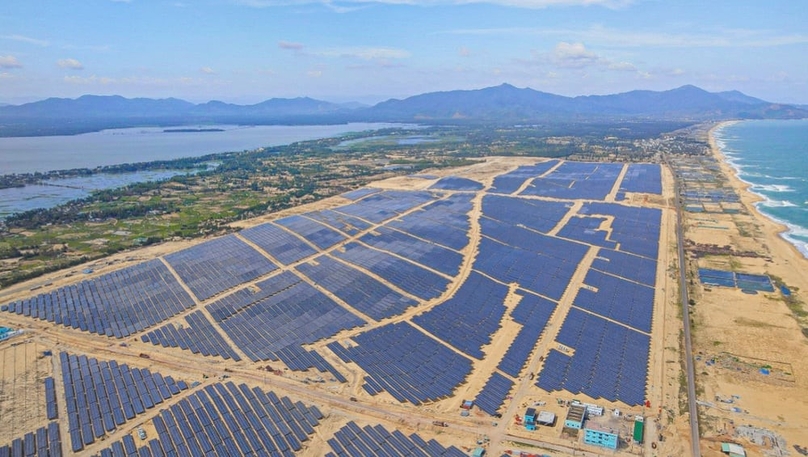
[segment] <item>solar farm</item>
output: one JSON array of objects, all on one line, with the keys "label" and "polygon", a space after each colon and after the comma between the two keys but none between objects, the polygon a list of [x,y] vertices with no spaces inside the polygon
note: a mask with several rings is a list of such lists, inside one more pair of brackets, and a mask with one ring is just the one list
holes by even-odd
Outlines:
[{"label": "solar farm", "polygon": [[[663,196],[663,174],[660,165],[521,160],[504,170],[470,173],[458,168],[445,177],[421,175],[348,192],[315,207],[266,218],[232,234],[184,244],[178,249],[0,301],[1,324],[27,329],[21,344],[35,344],[50,372],[36,375],[38,413],[25,422],[33,428],[0,434],[0,455],[203,456],[216,455],[347,456],[386,455],[469,456],[485,433],[483,444],[499,455],[507,449],[499,442],[514,431],[509,417],[522,412],[525,399],[576,399],[640,414],[654,396],[651,385],[662,368],[654,360],[665,303],[658,284],[667,269],[659,261],[669,228],[664,222],[668,207],[636,205],[629,194]],[[752,288],[760,278],[736,275],[729,278],[707,271],[704,277]],[[460,416],[460,404],[473,400],[471,414]],[[541,436],[550,443],[558,439],[558,433]]]}]

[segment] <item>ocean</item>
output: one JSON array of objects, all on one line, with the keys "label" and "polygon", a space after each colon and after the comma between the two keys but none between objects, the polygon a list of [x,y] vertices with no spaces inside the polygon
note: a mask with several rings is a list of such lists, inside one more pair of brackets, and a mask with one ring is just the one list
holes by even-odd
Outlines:
[{"label": "ocean", "polygon": [[713,133],[716,143],[730,164],[736,171],[739,178],[750,185],[750,190],[764,199],[755,205],[761,213],[789,228],[781,235],[796,247],[808,259],[808,120],[758,120],[740,122],[720,127]]}]

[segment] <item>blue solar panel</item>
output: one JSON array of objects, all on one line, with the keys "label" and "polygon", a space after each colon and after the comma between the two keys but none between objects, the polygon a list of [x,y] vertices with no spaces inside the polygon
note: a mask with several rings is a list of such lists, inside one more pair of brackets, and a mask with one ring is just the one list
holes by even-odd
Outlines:
[{"label": "blue solar panel", "polygon": [[504,403],[508,394],[515,384],[512,380],[500,374],[495,372],[488,380],[483,388],[474,400],[474,404],[490,415],[495,415],[499,409]]},{"label": "blue solar panel", "polygon": [[176,280],[167,267],[159,260],[153,260],[115,271],[43,294],[3,306],[6,311],[47,320],[59,324],[110,337],[122,338],[154,325],[194,305],[193,300]]},{"label": "blue solar panel", "polygon": [[310,243],[320,249],[326,249],[344,240],[345,236],[321,223],[302,215],[296,215],[274,221],[274,223],[284,227],[290,231],[304,238]]},{"label": "blue solar panel", "polygon": [[491,342],[491,336],[500,326],[500,322],[506,310],[504,303],[509,288],[473,271],[450,299],[434,307],[427,312],[413,318],[412,321],[428,332],[447,342],[464,353],[479,359],[484,357],[481,347]]},{"label": "blue solar panel", "polygon": [[563,218],[567,213],[571,205],[567,202],[559,202],[536,200],[495,195],[486,195],[483,199],[483,213],[485,217],[511,225],[520,225],[544,233],[551,231]]},{"label": "blue solar panel", "polygon": [[597,292],[584,288],[579,290],[573,304],[579,307],[645,332],[650,333],[652,323],[654,304],[654,288],[632,282],[591,269],[587,274],[584,283],[597,289]]},{"label": "blue solar panel", "polygon": [[551,169],[559,163],[557,160],[551,160],[527,166],[521,166],[515,170],[498,176],[494,179],[493,184],[492,193],[506,194],[510,194],[516,191],[528,180],[542,175]]},{"label": "blue solar panel", "polygon": [[316,258],[314,263],[307,263],[299,265],[297,269],[322,287],[328,290],[353,308],[377,320],[403,313],[408,308],[417,304],[415,300],[410,299],[391,289],[374,278],[345,263],[336,260],[328,256],[321,256]]},{"label": "blue solar panel", "polygon": [[392,253],[449,276],[456,276],[464,257],[457,252],[430,242],[421,240],[402,232],[380,227],[373,231],[361,237],[360,241],[370,246]]},{"label": "blue solar panel", "polygon": [[315,249],[303,240],[286,230],[276,225],[269,223],[265,223],[260,225],[242,230],[239,234],[266,252],[278,261],[286,265],[294,263],[302,259],[313,255],[317,253]]},{"label": "blue solar panel", "polygon": [[465,380],[471,370],[471,362],[430,338],[406,322],[402,322],[373,329],[353,337],[358,346],[346,348],[336,342],[327,345],[335,352],[340,352],[360,366],[376,383],[400,402],[408,401],[416,405],[423,402],[437,400],[451,395],[454,389]]},{"label": "blue solar panel", "polygon": [[626,172],[620,186],[620,190],[626,192],[648,193],[651,194],[662,195],[661,172],[661,167],[657,164],[629,164]]},{"label": "blue solar panel", "polygon": [[165,256],[165,260],[171,265],[182,280],[200,300],[205,300],[225,290],[264,275],[278,268],[272,262],[249,245],[234,235],[223,236]]},{"label": "blue solar panel", "polygon": [[240,356],[231,348],[201,311],[196,311],[185,317],[186,326],[179,328],[172,324],[168,324],[141,337],[144,342],[150,342],[155,345],[160,345],[164,347],[176,347],[206,356],[220,356],[226,359],[241,360]]},{"label": "blue solar panel", "polygon": [[592,268],[607,273],[649,286],[653,288],[656,282],[657,267],[657,263],[656,259],[651,259],[608,249],[600,249],[598,256],[593,262]]},{"label": "blue solar panel", "polygon": [[439,180],[430,187],[430,189],[464,191],[477,191],[483,189],[483,185],[476,181],[470,179],[453,176],[447,176]]}]

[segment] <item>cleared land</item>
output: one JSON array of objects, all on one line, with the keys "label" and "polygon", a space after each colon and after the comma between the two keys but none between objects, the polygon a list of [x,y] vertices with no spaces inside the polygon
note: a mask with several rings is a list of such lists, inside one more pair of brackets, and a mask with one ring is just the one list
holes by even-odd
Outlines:
[{"label": "cleared land", "polygon": [[[684,449],[679,412],[679,359],[672,176],[661,166],[552,161],[521,158],[491,158],[471,166],[390,179],[360,190],[240,224],[241,232],[217,239],[167,244],[94,263],[88,275],[45,277],[52,285],[32,292],[23,286],[4,291],[2,318],[13,328],[24,328],[38,349],[52,349],[56,360],[77,355],[70,382],[64,382],[64,368],[54,359],[63,449],[92,454],[127,446],[198,447],[252,449],[286,446],[293,455],[321,456],[353,446],[381,446],[381,441],[419,448],[429,456],[471,450],[481,442],[493,456],[508,450],[594,455],[610,453],[562,430],[567,403],[573,399],[605,407],[605,416],[590,418],[591,423],[620,430],[620,453],[660,452],[671,455]],[[557,424],[530,432],[513,420],[532,405],[557,414]],[[188,384],[189,390],[166,396],[155,376],[153,392],[145,371]],[[646,417],[646,443],[633,445],[629,432],[634,414]],[[271,399],[260,408],[256,404],[269,391],[304,405],[282,409]],[[323,414],[316,422],[297,415],[313,405]],[[408,438],[385,438],[381,429],[364,429],[381,424],[387,432],[402,431]],[[462,400],[476,400],[469,416],[460,416]],[[102,384],[104,393],[91,398],[87,386]],[[95,405],[86,418],[76,411],[85,402]],[[220,416],[227,430],[205,427]],[[6,443],[32,429],[3,438]],[[141,426],[148,440],[137,437]]]}]

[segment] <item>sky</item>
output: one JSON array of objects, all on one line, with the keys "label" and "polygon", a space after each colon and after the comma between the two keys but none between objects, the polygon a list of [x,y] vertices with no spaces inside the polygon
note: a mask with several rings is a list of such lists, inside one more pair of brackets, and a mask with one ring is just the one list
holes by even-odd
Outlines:
[{"label": "sky", "polygon": [[311,97],[328,101],[373,103],[428,92],[489,87],[504,83],[567,96],[615,93],[638,89],[665,90],[691,83],[710,91],[736,90],[773,102],[808,104],[808,0],[216,0],[3,0],[0,4],[0,103],[18,104],[51,97],[73,98],[86,94],[157,98],[176,97],[198,103],[213,100],[249,105],[271,98]]}]

